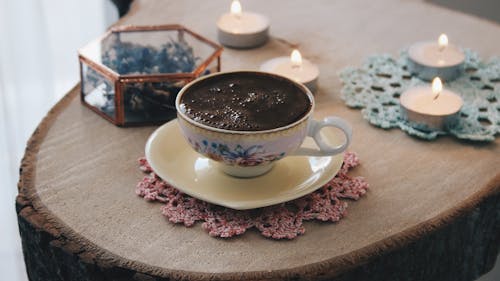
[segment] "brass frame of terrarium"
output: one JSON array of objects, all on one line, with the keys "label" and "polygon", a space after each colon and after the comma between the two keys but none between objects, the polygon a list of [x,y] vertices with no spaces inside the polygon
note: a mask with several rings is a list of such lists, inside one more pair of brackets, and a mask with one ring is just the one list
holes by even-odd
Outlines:
[{"label": "brass frame of terrarium", "polygon": [[121,75],[103,64],[97,63],[91,59],[85,56],[79,50],[78,55],[80,63],[80,78],[83,83],[83,70],[82,63],[87,65],[114,83],[115,93],[114,102],[115,100],[115,109],[114,118],[95,107],[87,103],[84,99],[83,87],[82,86],[80,96],[82,104],[98,114],[105,119],[118,126],[135,126],[151,124],[156,122],[143,122],[125,123],[125,108],[122,100],[123,96],[123,88],[126,83],[143,82],[163,82],[167,79],[170,80],[181,80],[187,83],[195,79],[217,58],[217,64],[216,68],[217,72],[221,72],[221,54],[223,50],[222,46],[209,40],[187,28],[181,25],[175,24],[168,25],[138,26],[133,25],[113,27],[96,40],[100,42],[112,34],[122,32],[155,31],[164,31],[175,30],[181,32],[186,32],[200,41],[206,43],[214,48],[214,52],[191,73],[168,73],[156,74],[134,75]]}]

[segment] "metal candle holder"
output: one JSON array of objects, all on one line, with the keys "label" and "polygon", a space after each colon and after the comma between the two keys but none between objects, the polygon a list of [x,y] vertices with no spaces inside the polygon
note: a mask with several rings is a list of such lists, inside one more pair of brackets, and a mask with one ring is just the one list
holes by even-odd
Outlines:
[{"label": "metal candle holder", "polygon": [[420,113],[412,110],[406,107],[401,103],[400,109],[402,118],[408,122],[411,127],[424,131],[429,131],[438,130],[443,131],[453,127],[457,124],[458,120],[458,116],[459,112],[454,113],[449,115],[433,115]]},{"label": "metal candle holder", "polygon": [[222,15],[217,21],[218,41],[225,46],[233,48],[252,48],[260,46],[267,42],[269,37],[268,35],[269,29],[269,19],[263,15],[251,12],[243,11],[240,2],[237,0],[233,0],[231,4],[231,12]]},{"label": "metal candle holder", "polygon": [[439,77],[445,81],[450,81],[455,79],[459,77],[464,71],[464,61],[465,57],[459,62],[455,64],[450,64],[441,66],[435,65],[430,65],[426,63],[419,59],[417,53],[419,48],[426,44],[432,44],[432,42],[421,42],[413,45],[409,48],[408,53],[407,66],[408,64],[408,70],[415,75],[420,78],[427,81],[431,81],[435,77]]},{"label": "metal candle holder", "polygon": [[[407,121],[412,128],[424,131],[432,131],[436,130],[443,131],[453,127],[457,124],[459,112],[463,105],[463,99],[453,92],[445,89],[440,90],[438,94],[433,97],[429,95],[431,91],[431,87],[425,87],[421,86],[408,89],[400,96],[400,110],[402,119]],[[422,101],[424,101],[425,107],[422,107]]]}]

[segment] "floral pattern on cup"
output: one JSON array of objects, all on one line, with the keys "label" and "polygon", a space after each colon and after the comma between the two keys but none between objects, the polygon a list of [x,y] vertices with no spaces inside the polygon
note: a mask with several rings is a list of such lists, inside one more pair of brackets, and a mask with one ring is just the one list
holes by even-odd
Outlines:
[{"label": "floral pattern on cup", "polygon": [[206,140],[202,140],[201,144],[196,141],[189,139],[189,141],[195,150],[213,160],[217,161],[221,161],[227,164],[248,167],[268,164],[272,162],[280,159],[285,156],[285,151],[278,154],[267,154],[262,145],[255,145],[245,148],[238,144],[234,149],[230,149],[228,145],[214,142],[210,142]]}]

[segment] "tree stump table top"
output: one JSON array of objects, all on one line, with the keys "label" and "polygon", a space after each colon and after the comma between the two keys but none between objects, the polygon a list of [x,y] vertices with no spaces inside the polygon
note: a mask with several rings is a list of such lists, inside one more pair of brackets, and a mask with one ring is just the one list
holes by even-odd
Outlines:
[{"label": "tree stump table top", "polygon": [[[387,52],[396,53],[401,47],[422,39],[432,38],[444,30],[459,44],[473,48],[486,58],[498,52],[500,26],[486,21],[417,1],[321,1],[246,1],[243,8],[270,15],[273,39],[263,47],[250,50],[225,50],[222,59],[222,70],[257,69],[260,63],[270,58],[289,54],[290,49],[277,37],[299,44],[303,55],[321,66],[316,117],[336,115],[348,120],[354,128],[354,137],[350,150],[358,153],[362,163],[353,172],[366,178],[371,187],[366,197],[350,204],[348,215],[341,222],[332,224],[307,223],[307,233],[291,241],[276,241],[263,238],[256,232],[250,231],[239,237],[230,240],[212,238],[197,225],[190,228],[169,224],[161,214],[159,204],[145,202],[134,194],[135,185],[143,177],[136,160],[144,154],[145,141],[157,127],[118,128],[81,105],[78,96],[80,90],[77,86],[51,110],[30,139],[22,164],[17,208],[25,258],[31,280],[125,280],[304,280],[315,279],[358,280],[397,280],[427,269],[418,279],[469,280],[491,268],[499,249],[500,140],[486,144],[459,141],[447,136],[431,142],[415,139],[398,130],[384,130],[368,125],[358,110],[348,109],[339,98],[340,82],[337,74],[343,67],[360,64],[369,54]],[[230,7],[226,1],[136,1],[131,11],[119,24],[143,24],[180,23],[215,40],[215,20]]]}]

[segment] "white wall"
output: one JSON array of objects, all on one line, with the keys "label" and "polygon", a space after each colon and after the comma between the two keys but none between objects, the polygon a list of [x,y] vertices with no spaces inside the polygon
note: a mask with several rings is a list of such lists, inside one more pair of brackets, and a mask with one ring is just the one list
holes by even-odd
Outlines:
[{"label": "white wall", "polygon": [[26,142],[40,121],[53,104],[79,81],[77,49],[104,32],[107,26],[116,21],[118,17],[115,8],[109,0],[0,0],[0,207],[0,280],[27,280],[23,263],[15,210],[16,185],[20,160],[23,155]]}]

